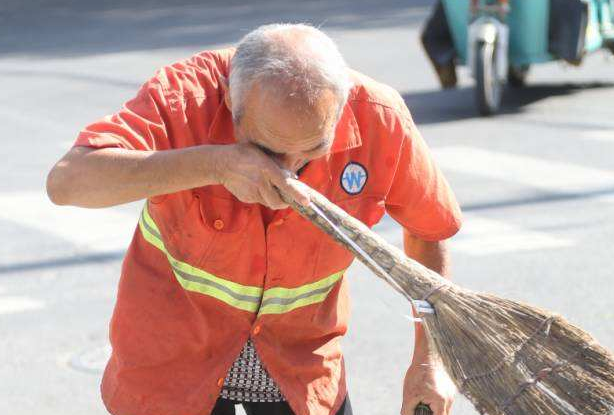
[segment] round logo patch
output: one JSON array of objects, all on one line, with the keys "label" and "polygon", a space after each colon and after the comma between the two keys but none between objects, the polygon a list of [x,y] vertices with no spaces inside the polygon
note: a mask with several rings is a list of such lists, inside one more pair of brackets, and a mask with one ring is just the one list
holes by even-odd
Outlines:
[{"label": "round logo patch", "polygon": [[360,193],[363,189],[367,181],[368,177],[367,170],[363,166],[358,163],[354,162],[349,162],[345,167],[341,175],[341,185],[345,192],[349,194],[354,195]]}]

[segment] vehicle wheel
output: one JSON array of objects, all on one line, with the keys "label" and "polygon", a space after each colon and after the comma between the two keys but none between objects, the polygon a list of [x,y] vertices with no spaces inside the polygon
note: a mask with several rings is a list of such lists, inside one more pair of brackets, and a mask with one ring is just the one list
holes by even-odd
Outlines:
[{"label": "vehicle wheel", "polygon": [[508,84],[513,87],[519,88],[525,86],[526,82],[526,78],[529,70],[529,65],[514,66],[510,65],[508,69]]},{"label": "vehicle wheel", "polygon": [[483,115],[491,115],[497,112],[500,106],[502,91],[502,86],[497,76],[496,50],[495,46],[496,42],[492,43],[486,42],[481,42],[477,45],[475,59],[475,72],[477,85],[476,86],[476,100],[479,112]]}]

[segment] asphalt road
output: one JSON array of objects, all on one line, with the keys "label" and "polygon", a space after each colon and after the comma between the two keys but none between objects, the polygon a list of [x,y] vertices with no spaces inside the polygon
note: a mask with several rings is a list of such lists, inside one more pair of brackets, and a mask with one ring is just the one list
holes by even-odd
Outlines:
[{"label": "asphalt road", "polygon": [[[178,2],[169,7],[160,2],[82,4],[73,10],[66,1],[40,1],[33,7],[10,1],[0,11],[0,130],[2,163],[0,167],[0,362],[0,413],[15,415],[96,415],[105,413],[97,390],[108,349],[106,337],[123,253],[136,224],[139,204],[92,211],[52,206],[44,196],[44,178],[50,167],[70,146],[81,126],[117,109],[156,68],[201,50],[230,44],[259,24],[276,21],[304,21],[319,25],[337,41],[343,54],[353,67],[400,90],[424,136],[462,203],[465,214],[464,228],[451,242],[454,279],[461,285],[525,301],[559,312],[591,332],[603,345],[614,349],[614,223],[614,59],[603,52],[589,57],[579,69],[556,63],[534,67],[527,88],[507,93],[502,115],[486,119],[475,116],[472,81],[463,70],[458,90],[441,92],[417,42],[419,26],[427,15],[429,1],[250,2]],[[407,319],[408,304],[358,264],[349,271],[353,298],[353,319],[345,344],[351,398],[356,414],[398,414],[401,400],[401,381],[411,359],[412,326]],[[375,229],[399,245],[401,229],[388,218]],[[477,413],[460,396],[452,412],[457,415]]]}]

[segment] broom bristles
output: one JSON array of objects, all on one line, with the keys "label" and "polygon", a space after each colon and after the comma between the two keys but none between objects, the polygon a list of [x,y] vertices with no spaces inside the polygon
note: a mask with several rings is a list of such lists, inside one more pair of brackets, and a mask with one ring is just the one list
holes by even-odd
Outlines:
[{"label": "broom bristles", "polygon": [[481,413],[496,415],[501,414],[511,415],[540,414],[546,415],[565,414],[608,415],[614,406],[614,360],[611,354],[597,343],[591,336],[559,316],[531,306],[492,295],[477,293],[451,286],[445,291],[436,293],[430,300],[436,311],[435,315],[421,317],[450,375],[461,392],[470,399]]}]

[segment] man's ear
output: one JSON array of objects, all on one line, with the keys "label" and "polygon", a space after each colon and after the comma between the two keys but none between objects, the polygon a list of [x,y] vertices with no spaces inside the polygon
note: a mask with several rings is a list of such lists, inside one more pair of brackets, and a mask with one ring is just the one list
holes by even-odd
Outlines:
[{"label": "man's ear", "polygon": [[219,80],[220,86],[222,88],[224,95],[224,101],[229,111],[232,111],[231,98],[230,99],[229,87],[229,83],[227,78],[223,76],[221,76]]}]

